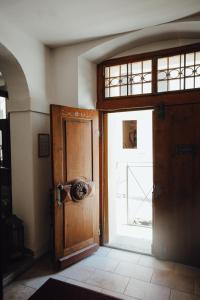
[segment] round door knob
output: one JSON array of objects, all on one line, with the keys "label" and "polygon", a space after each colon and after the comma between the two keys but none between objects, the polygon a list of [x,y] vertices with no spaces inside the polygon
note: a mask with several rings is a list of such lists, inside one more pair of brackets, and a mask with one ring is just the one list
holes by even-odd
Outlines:
[{"label": "round door knob", "polygon": [[74,201],[78,201],[82,200],[87,196],[89,192],[89,188],[87,183],[83,181],[79,180],[81,181],[76,181],[76,182],[72,184],[70,192],[71,196]]}]

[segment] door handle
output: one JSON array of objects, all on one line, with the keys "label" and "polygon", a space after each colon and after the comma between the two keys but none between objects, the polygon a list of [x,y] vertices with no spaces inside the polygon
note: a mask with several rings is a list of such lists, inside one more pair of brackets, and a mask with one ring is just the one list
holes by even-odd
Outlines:
[{"label": "door handle", "polygon": [[56,186],[57,200],[58,206],[61,206],[63,204],[65,196],[64,198],[64,192],[68,194],[69,194],[70,190],[72,186],[73,185],[69,184],[64,185],[60,183]]},{"label": "door handle", "polygon": [[60,207],[63,203],[66,195],[63,194],[67,194],[68,198],[76,202],[78,202],[95,193],[95,184],[93,181],[87,180],[87,179],[83,177],[80,177],[76,179],[71,181],[67,184],[64,185],[60,183],[56,186],[57,197],[57,202]]}]

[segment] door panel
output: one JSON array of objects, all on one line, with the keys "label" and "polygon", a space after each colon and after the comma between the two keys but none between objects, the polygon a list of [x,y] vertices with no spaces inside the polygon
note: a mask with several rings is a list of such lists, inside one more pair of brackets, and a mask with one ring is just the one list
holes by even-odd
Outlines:
[{"label": "door panel", "polygon": [[198,104],[171,106],[165,108],[165,114],[164,118],[160,118],[156,111],[154,111],[154,198],[153,202],[154,214],[153,254],[160,258],[168,259],[183,263],[195,265],[200,265],[199,252],[200,254],[200,233],[198,229],[200,224],[199,218],[200,206],[200,187],[199,183],[200,173],[200,159],[199,155],[200,139],[200,117],[200,107]]},{"label": "door panel", "polygon": [[[75,262],[97,250],[99,243],[99,150],[98,117],[98,113],[93,110],[78,109],[60,106],[52,105],[51,110],[52,149],[53,180],[54,190],[54,237],[55,259],[60,269]],[[88,185],[93,186],[92,191],[83,199],[75,202],[71,195],[71,188],[76,180],[86,180]]]},{"label": "door panel", "polygon": [[[67,162],[66,166],[67,172],[67,181],[72,180],[77,177],[81,174],[85,177],[92,180],[93,177],[92,172],[93,167],[92,142],[92,120],[75,120],[73,119],[66,122],[66,154]],[[77,156],[77,150],[81,148],[80,155]]]}]

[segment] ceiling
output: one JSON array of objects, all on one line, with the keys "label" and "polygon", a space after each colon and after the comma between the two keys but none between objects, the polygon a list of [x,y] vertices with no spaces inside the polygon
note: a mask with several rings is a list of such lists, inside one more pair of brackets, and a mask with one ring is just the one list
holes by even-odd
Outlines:
[{"label": "ceiling", "polygon": [[72,44],[110,35],[136,30],[173,21],[200,12],[200,1],[198,0],[122,0],[41,0],[0,0],[0,13],[10,22],[23,31],[36,38],[47,45],[52,46]]}]

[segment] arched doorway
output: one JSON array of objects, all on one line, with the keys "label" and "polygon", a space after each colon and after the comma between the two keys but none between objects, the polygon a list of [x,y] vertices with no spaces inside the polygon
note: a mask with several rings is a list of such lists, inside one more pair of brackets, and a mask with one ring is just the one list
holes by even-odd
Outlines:
[{"label": "arched doorway", "polygon": [[[29,91],[25,75],[19,63],[9,50],[0,44],[0,127],[0,140],[1,181],[1,219],[3,226],[3,239],[2,248],[4,283],[8,283],[13,274],[20,271],[24,266],[24,262],[32,261],[31,252],[29,251],[24,251],[25,247],[27,248],[27,230],[30,225],[26,222],[24,223],[23,214],[24,216],[23,205],[20,209],[18,194],[24,189],[23,185],[25,182],[19,180],[20,178],[19,171],[20,173],[19,164],[22,164],[22,160],[20,156],[16,151],[18,143],[19,135],[10,133],[16,132],[16,116],[12,113],[17,111],[18,108],[26,110],[30,102]],[[23,231],[24,227],[26,233],[25,242],[24,244]],[[16,246],[21,244],[21,248]]]}]

